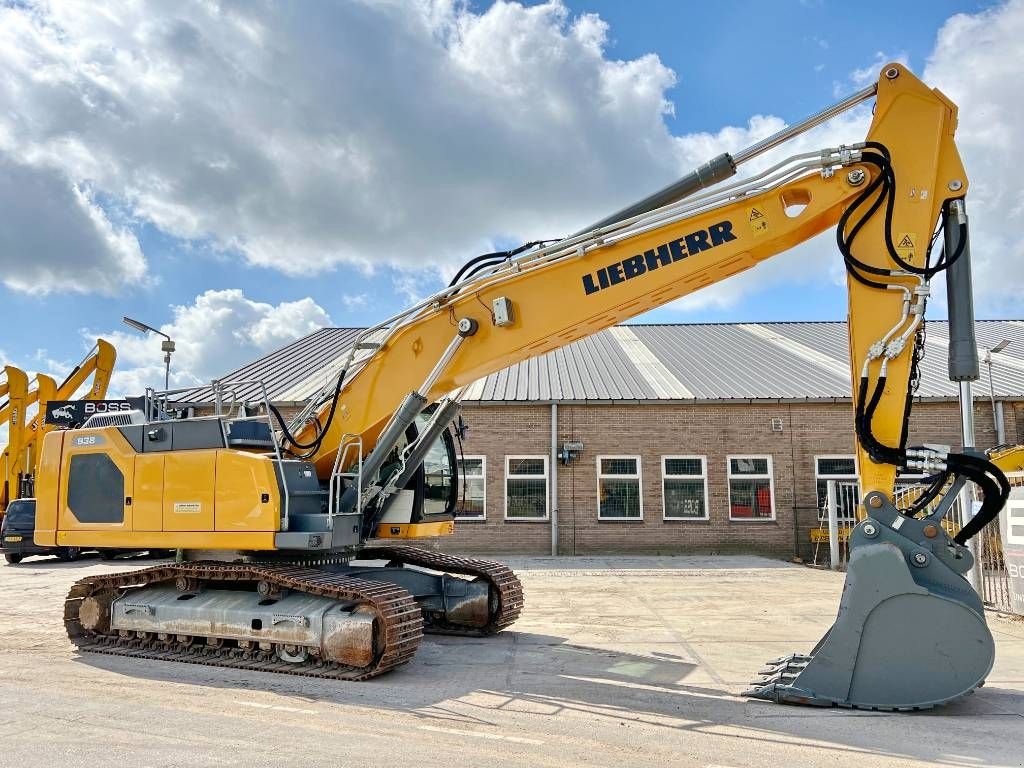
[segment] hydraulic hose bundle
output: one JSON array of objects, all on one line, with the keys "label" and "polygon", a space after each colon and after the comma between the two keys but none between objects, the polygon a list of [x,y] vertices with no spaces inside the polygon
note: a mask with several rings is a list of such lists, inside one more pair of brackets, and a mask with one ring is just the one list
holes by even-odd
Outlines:
[{"label": "hydraulic hose bundle", "polygon": [[[984,497],[981,509],[956,535],[955,541],[964,544],[997,516],[1009,495],[1010,485],[1002,471],[986,459],[972,454],[938,451],[933,447],[924,446],[907,449],[908,428],[913,396],[919,379],[919,364],[923,354],[924,323],[920,322],[914,334],[908,392],[899,446],[883,444],[873,433],[872,422],[886,385],[888,360],[902,352],[902,339],[891,342],[887,336],[873,357],[882,359],[881,368],[872,388],[867,362],[863,369],[856,398],[855,429],[859,441],[874,462],[911,470],[911,460],[938,471],[925,479],[926,489],[905,514],[913,518],[928,507],[952,478],[962,476],[982,489]],[[958,222],[956,246],[950,254],[944,247],[935,264],[931,264],[931,248],[935,238],[930,241],[922,266],[911,264],[901,257],[892,239],[892,216],[895,203],[896,181],[889,150],[877,141],[862,144],[861,162],[874,166],[879,172],[841,216],[837,230],[837,243],[849,275],[864,285],[881,290],[903,290],[909,303],[912,292],[901,280],[916,278],[923,289],[919,291],[918,320],[923,319],[927,281],[956,263],[966,250],[967,228],[965,219]],[[898,269],[887,269],[864,263],[851,253],[853,244],[865,225],[884,206],[884,240],[888,254]],[[950,206],[955,201],[949,198],[942,206],[942,228],[951,226]]]}]

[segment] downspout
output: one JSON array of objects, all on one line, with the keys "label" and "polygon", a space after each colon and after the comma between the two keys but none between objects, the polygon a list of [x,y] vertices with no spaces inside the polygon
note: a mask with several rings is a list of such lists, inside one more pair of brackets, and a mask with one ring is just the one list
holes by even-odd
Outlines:
[{"label": "downspout", "polygon": [[994,414],[996,437],[996,445],[1006,445],[1004,410],[1004,404],[1002,400],[994,401]]},{"label": "downspout", "polygon": [[558,556],[558,460],[559,456],[558,443],[558,408],[557,403],[551,402],[551,425],[550,468],[550,509],[551,531],[551,556]]}]

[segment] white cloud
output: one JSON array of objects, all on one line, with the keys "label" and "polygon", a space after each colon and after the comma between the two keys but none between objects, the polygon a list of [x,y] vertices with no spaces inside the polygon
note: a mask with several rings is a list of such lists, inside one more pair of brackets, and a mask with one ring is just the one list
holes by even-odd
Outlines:
[{"label": "white cloud", "polygon": [[[1024,288],[1024,192],[1015,160],[1019,138],[1024,135],[1024,58],[1020,54],[1020,41],[1024,36],[1024,0],[1016,0],[980,14],[958,14],[943,24],[921,79],[939,89],[960,106],[957,142],[972,185],[968,197],[977,314],[984,317],[1019,316]],[[687,313],[709,308],[730,309],[754,293],[766,294],[776,287],[803,285],[810,288],[830,282],[845,282],[845,274],[831,234],[825,234],[748,272],[680,300],[672,306]],[[866,134],[870,117],[864,109],[833,121],[784,148],[786,154],[861,140]],[[894,55],[877,52],[872,63],[851,73],[850,82],[836,85],[837,96],[845,96],[871,82],[888,61],[907,63],[905,54]],[[739,146],[719,139],[707,143],[707,156]],[[938,305],[944,303],[944,282],[940,278],[932,282]]]},{"label": "white cloud", "polygon": [[342,294],[341,299],[342,303],[346,309],[351,310],[358,309],[367,306],[369,298],[364,292],[359,294]]},{"label": "white cloud", "polygon": [[1024,1],[1014,0],[1002,6],[974,15],[960,14],[949,19],[941,29],[925,70],[925,79],[948,95],[960,107],[957,140],[971,185],[968,195],[968,211],[970,216],[975,293],[979,312],[991,317],[1020,317],[1024,290],[1024,187],[1020,180],[1020,143],[1024,133],[1024,57],[1020,43],[1024,36]]},{"label": "white cloud", "polygon": [[[309,276],[344,261],[370,271],[385,262],[406,271],[395,287],[410,299],[426,293],[416,275],[449,275],[453,264],[502,242],[563,235],[648,193],[722,151],[739,149],[784,125],[779,116],[753,116],[746,125],[673,137],[664,119],[675,110],[667,95],[677,78],[653,53],[623,62],[607,56],[608,25],[593,13],[574,16],[557,0],[529,7],[500,0],[481,13],[456,0],[353,0],[345,3],[220,5],[196,2],[149,4],[112,0],[101,10],[86,0],[0,7],[0,99],[19,108],[0,113],[0,164],[28,169],[53,195],[24,219],[63,227],[8,228],[9,214],[0,207],[0,223],[19,241],[0,250],[6,281],[18,287],[60,286],[63,273],[108,292],[143,279],[146,265],[133,238],[109,220],[111,209],[172,236],[207,241],[216,249],[289,273]],[[941,30],[925,76],[961,104],[960,144],[972,178],[978,289],[983,307],[1008,307],[1021,290],[1024,201],[1016,178],[1012,139],[1024,134],[1024,58],[1018,53],[1024,4],[1017,0],[985,13],[952,17]],[[793,280],[819,284],[839,276],[838,256],[826,237],[679,304],[681,308],[734,305],[745,296]],[[786,148],[787,153],[861,139],[869,117],[861,110]],[[889,55],[881,53],[837,87],[842,96],[872,79]],[[32,232],[56,240],[26,264],[10,265]],[[69,257],[71,241],[84,247]]]},{"label": "white cloud", "polygon": [[[185,387],[205,383],[303,335],[332,323],[328,314],[310,298],[274,305],[253,301],[236,289],[211,290],[197,296],[192,304],[173,307],[173,321],[159,328],[177,343],[171,365],[171,387]],[[87,330],[82,334],[90,340],[99,335],[114,344],[118,352],[118,359],[111,385],[111,396],[142,394],[147,386],[163,389],[164,376],[161,347],[162,337],[152,334],[145,336],[131,331],[113,330],[99,334]]]},{"label": "white cloud", "polygon": [[33,168],[54,169],[123,205],[131,215],[177,237],[202,239],[254,262],[294,274],[310,274],[343,261],[370,267],[383,262],[415,269],[490,249],[492,237],[529,238],[566,233],[675,177],[685,166],[663,118],[673,108],[664,95],[676,78],[653,54],[622,62],[605,57],[607,25],[594,14],[573,17],[558,1],[528,7],[500,1],[481,14],[453,1],[371,2],[259,5],[109,2],[101,13],[89,0],[0,8],[0,100],[20,107],[0,115],[0,154],[26,158]]},{"label": "white cloud", "polygon": [[38,295],[52,293],[114,293],[126,283],[138,285],[145,283],[146,263],[138,243],[131,233],[114,225],[85,188],[68,179],[62,169],[45,166],[35,166],[17,161],[0,149],[0,278],[6,286]]}]

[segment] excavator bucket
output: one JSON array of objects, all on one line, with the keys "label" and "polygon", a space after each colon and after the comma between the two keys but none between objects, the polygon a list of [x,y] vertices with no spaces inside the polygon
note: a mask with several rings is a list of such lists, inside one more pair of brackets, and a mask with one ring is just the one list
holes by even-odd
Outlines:
[{"label": "excavator bucket", "polygon": [[924,710],[959,699],[982,685],[994,662],[994,642],[985,620],[982,601],[964,577],[974,563],[970,551],[951,540],[940,522],[928,517],[919,519],[902,516],[882,494],[870,494],[866,500],[871,514],[851,531],[849,565],[837,620],[809,654],[773,659],[745,695],[776,702],[880,710]]}]

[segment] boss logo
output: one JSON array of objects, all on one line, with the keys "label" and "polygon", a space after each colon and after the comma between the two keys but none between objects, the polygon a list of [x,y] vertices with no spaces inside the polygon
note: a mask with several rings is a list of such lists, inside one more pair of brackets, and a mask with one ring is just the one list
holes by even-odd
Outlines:
[{"label": "boss logo", "polygon": [[84,404],[84,413],[88,416],[98,414],[127,411],[131,410],[131,404],[125,401],[86,401]]},{"label": "boss logo", "polygon": [[75,401],[50,401],[45,412],[45,423],[53,425],[67,427],[79,425],[92,416],[127,412],[132,410],[132,404],[125,400],[79,400]]}]

